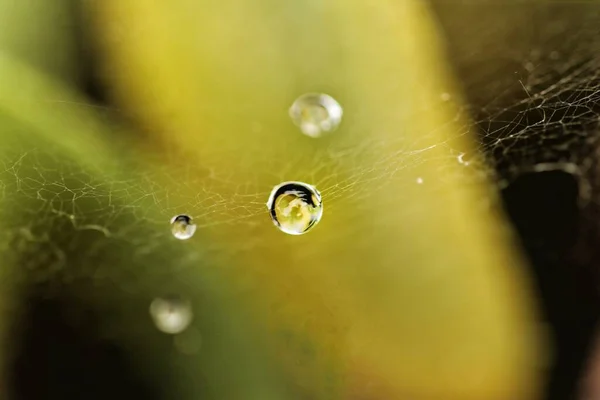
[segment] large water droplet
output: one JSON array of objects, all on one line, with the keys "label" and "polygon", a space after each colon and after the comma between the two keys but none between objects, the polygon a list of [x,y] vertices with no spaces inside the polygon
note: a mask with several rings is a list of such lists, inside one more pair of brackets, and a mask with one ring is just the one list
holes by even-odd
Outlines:
[{"label": "large water droplet", "polygon": [[192,218],[187,215],[177,215],[171,219],[171,230],[174,237],[181,240],[185,240],[191,238],[194,234],[196,230],[196,225],[192,223]]},{"label": "large water droplet", "polygon": [[342,107],[335,99],[326,94],[313,93],[309,93],[301,96],[293,103],[289,110],[289,114],[294,124],[298,126],[303,133],[311,137],[319,137],[323,134],[335,130],[341,122],[343,113]]},{"label": "large water droplet", "polygon": [[166,297],[160,297],[153,300],[150,306],[150,314],[157,328],[164,333],[175,334],[182,332],[189,326],[193,318],[193,314],[191,304],[189,301],[183,299],[178,296],[170,296]]},{"label": "large water droplet", "polygon": [[323,212],[323,208],[321,196],[317,189],[311,185],[301,182],[285,182],[274,187],[267,202],[267,206],[274,224],[282,231],[288,234],[295,235],[300,235],[307,232],[320,221]]}]

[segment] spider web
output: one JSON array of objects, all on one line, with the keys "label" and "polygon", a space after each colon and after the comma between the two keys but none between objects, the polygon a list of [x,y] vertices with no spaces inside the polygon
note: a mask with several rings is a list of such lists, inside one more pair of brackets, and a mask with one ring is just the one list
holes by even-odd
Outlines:
[{"label": "spider web", "polygon": [[[535,6],[524,4],[459,4],[434,1],[447,41],[449,59],[456,67],[468,101],[457,103],[457,115],[447,122],[470,121],[457,133],[477,137],[477,151],[466,153],[462,148],[454,148],[451,141],[429,145],[405,142],[400,135],[392,140],[383,141],[365,138],[358,147],[336,147],[323,144],[324,148],[289,165],[288,170],[276,169],[278,173],[269,173],[278,163],[265,159],[255,173],[271,176],[274,185],[284,180],[298,164],[306,163],[319,166],[309,169],[308,179],[332,202],[366,184],[383,185],[400,170],[413,167],[429,157],[429,150],[444,147],[447,159],[488,176],[500,173],[495,182],[501,186],[523,172],[557,169],[585,178],[583,184],[592,185],[588,176],[593,172],[596,135],[590,134],[598,125],[598,84],[600,61],[591,54],[597,43],[595,27],[600,15],[598,7],[590,3],[543,3]],[[209,179],[199,186],[191,166],[184,164],[168,178],[174,185],[163,187],[162,171],[134,171],[136,178],[106,183],[98,172],[86,173],[79,166],[53,159],[53,154],[33,144],[22,151],[4,151],[4,197],[19,193],[38,201],[44,212],[67,219],[78,229],[96,230],[107,236],[128,236],[115,222],[122,213],[116,200],[123,200],[123,207],[137,219],[149,219],[147,214],[157,211],[167,219],[186,209],[200,221],[199,228],[215,224],[238,223],[266,213],[265,204],[270,188],[257,187],[251,182],[237,183],[229,171],[217,171],[207,166],[203,172]],[[57,108],[88,108],[107,120],[122,119],[121,110],[108,106],[57,99],[39,99],[41,105],[50,105]],[[355,165],[342,176],[336,172],[345,160],[360,151],[385,155],[374,165]],[[533,24],[524,24],[515,31],[508,31],[504,23],[490,17],[498,12],[518,22],[528,21],[535,12],[541,15]],[[176,203],[170,202],[171,194],[186,186],[197,189],[197,195]],[[418,111],[425,114],[431,109],[455,100],[452,94],[442,92],[438,102]],[[463,16],[482,15],[477,24],[466,29],[457,27]],[[522,38],[518,46],[491,46],[495,41]],[[93,213],[80,212],[79,201],[97,204]],[[234,197],[221,197],[219,187],[236,187]],[[408,184],[427,184],[429,180],[416,174]],[[253,120],[250,129],[260,132],[264,126]],[[580,194],[587,200],[591,200],[591,186]],[[481,33],[470,40],[460,40],[473,31]],[[149,218],[152,224],[164,224],[164,220]],[[439,175],[430,179],[448,179],[441,170]],[[293,147],[302,139],[294,138],[288,146]],[[21,170],[27,170],[30,176],[20,177]],[[58,174],[56,165],[65,169]],[[256,161],[252,153],[247,158]],[[239,160],[244,168],[246,160]]]},{"label": "spider web", "polygon": [[[597,135],[593,134],[598,124],[598,58],[592,53],[598,45],[595,29],[600,11],[593,2],[542,2],[497,4],[493,2],[456,4],[440,1],[435,3],[443,25],[448,33],[449,54],[455,65],[470,99],[469,113],[474,116],[481,151],[486,154],[503,176],[513,178],[523,172],[557,169],[579,176],[588,175],[594,167],[591,156],[595,150]],[[473,22],[467,29],[459,26],[461,17]],[[505,23],[506,19],[512,21],[510,29]],[[589,200],[590,193],[581,192]],[[498,14],[505,18],[494,18]]]},{"label": "spider web", "polygon": [[[595,53],[598,48],[597,25],[600,19],[600,9],[595,2],[482,2],[478,3],[434,1],[439,19],[447,34],[448,52],[469,98],[468,112],[473,116],[479,140],[479,148],[497,174],[495,182],[500,189],[505,189],[505,201],[530,258],[547,320],[551,327],[556,356],[549,378],[547,397],[559,399],[573,397],[597,318],[598,274],[598,254],[595,250],[598,237],[598,187],[597,162],[599,109],[598,104],[600,59]],[[568,179],[573,179],[576,189],[575,212],[570,204],[555,199],[571,196],[572,186]],[[555,174],[544,179],[543,172]]]},{"label": "spider web", "polygon": [[[424,115],[431,109],[455,102],[456,113],[446,122],[469,121],[457,133],[476,137],[476,151],[455,148],[452,141],[430,144],[426,136],[421,143],[408,143],[399,135],[385,140],[364,138],[358,146],[335,146],[324,140],[317,151],[301,156],[281,169],[281,162],[266,157],[257,162],[255,149],[249,149],[247,159],[239,159],[239,168],[251,168],[257,176],[268,176],[274,185],[290,179],[299,165],[308,165],[304,180],[316,186],[323,195],[325,207],[324,218],[338,211],[337,200],[351,198],[356,214],[369,212],[368,195],[398,177],[398,171],[414,170],[413,174],[402,173],[403,184],[435,188],[436,180],[447,180],[466,185],[490,177],[500,190],[524,173],[558,170],[575,176],[579,183],[580,204],[591,209],[600,206],[595,195],[599,112],[598,104],[600,59],[592,50],[598,49],[597,27],[600,22],[600,7],[587,3],[523,5],[433,3],[447,38],[448,52],[468,99],[465,104],[451,93],[439,92],[439,101],[420,110]],[[19,139],[17,144],[2,151],[0,179],[0,195],[5,205],[3,213],[11,215],[1,235],[8,240],[0,241],[24,250],[29,257],[20,259],[24,268],[36,271],[36,280],[44,282],[58,273],[64,284],[91,275],[106,282],[119,282],[123,289],[133,292],[159,286],[182,292],[181,278],[172,278],[178,273],[192,270],[199,260],[229,258],[233,247],[240,252],[260,244],[262,237],[250,237],[224,249],[219,240],[210,241],[205,249],[179,253],[174,247],[168,223],[173,216],[182,213],[192,215],[200,230],[224,224],[251,226],[270,223],[266,204],[271,188],[257,185],[259,179],[239,182],[234,171],[216,170],[207,165],[200,170],[181,161],[177,168],[148,170],[129,160],[129,170],[118,177],[84,169],[74,160],[66,159],[50,145]],[[39,99],[40,103],[61,109],[84,108],[109,121],[122,119],[122,109],[56,99]],[[93,262],[94,255],[113,247],[131,249],[131,269],[101,267]],[[443,168],[434,176],[420,176],[418,166],[432,157],[444,157]],[[353,163],[353,156],[362,152],[385,155],[372,164]],[[166,266],[163,271],[143,270],[143,266],[158,256]],[[15,136],[27,135],[25,127],[12,120]],[[498,12],[514,22],[518,29],[508,30],[505,19],[491,16]],[[134,279],[140,268],[151,277],[142,284]],[[299,131],[287,146],[292,148],[305,139]],[[249,121],[250,131],[260,132],[264,127],[260,122]],[[497,200],[491,192],[489,198],[481,199],[482,207]],[[342,234],[349,237],[357,233],[349,226]],[[468,29],[464,28],[464,17],[469,18]],[[168,154],[172,160],[185,155]],[[88,262],[73,262],[70,257]],[[598,215],[587,214],[590,221]],[[67,263],[79,269],[65,268]],[[409,208],[397,212],[411,213]]]}]

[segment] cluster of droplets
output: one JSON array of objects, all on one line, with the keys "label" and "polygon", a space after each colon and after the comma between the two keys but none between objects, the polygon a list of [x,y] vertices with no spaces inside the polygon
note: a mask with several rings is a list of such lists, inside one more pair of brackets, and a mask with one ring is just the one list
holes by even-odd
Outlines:
[{"label": "cluster of droplets", "polygon": [[[323,211],[321,195],[315,187],[303,182],[284,182],[274,187],[271,192],[267,204],[272,221],[282,232],[292,235],[300,235],[309,231],[320,221]],[[313,138],[317,138],[336,129],[341,122],[343,111],[339,103],[329,95],[313,93],[309,93],[299,97],[292,105],[289,110],[289,114],[294,124],[298,126],[302,133]],[[175,343],[182,352],[191,353],[196,350],[200,342],[197,335],[190,334],[184,337],[180,335],[190,324],[193,318],[192,308],[190,302],[177,296],[155,298],[150,305],[150,315],[157,329],[165,333],[177,335]],[[172,235],[178,240],[189,240],[196,231],[197,227],[190,215],[180,214],[173,217],[170,222]]]},{"label": "cluster of droplets", "polygon": [[[165,333],[175,335],[179,334],[188,328],[193,318],[192,306],[190,302],[178,296],[156,297],[151,303],[149,310],[152,319],[157,329]],[[194,234],[197,227],[190,216],[184,214],[180,214],[173,217],[170,222],[172,235],[177,239],[182,240],[190,239]],[[183,339],[176,339],[175,344],[179,343]]]},{"label": "cluster of droplets", "polygon": [[[156,297],[151,303],[149,310],[152,319],[157,329],[168,334],[177,335],[186,330],[192,321],[193,317],[192,307],[190,302],[178,296]],[[172,235],[177,239],[182,240],[190,239],[194,234],[197,228],[190,216],[184,214],[180,214],[173,217],[170,222]],[[176,346],[182,339],[175,339]]]},{"label": "cluster of droplets", "polygon": [[[303,182],[292,182],[279,183],[272,190],[267,203],[267,207],[274,225],[283,232],[292,235],[300,235],[308,232],[320,221],[323,211],[321,194],[314,186]],[[309,93],[301,96],[294,101],[289,110],[289,114],[294,124],[306,135],[313,138],[317,138],[335,130],[341,124],[343,110],[339,103],[331,96],[321,93]]]},{"label": "cluster of droplets", "polygon": [[[267,202],[267,206],[273,222],[282,232],[292,235],[298,235],[306,233],[320,221],[323,211],[321,196],[317,189],[313,186],[302,182],[284,182],[273,188]],[[300,128],[301,132],[310,137],[317,138],[336,129],[341,122],[343,111],[339,103],[331,96],[321,93],[307,93],[297,98],[290,107],[289,114],[294,124]],[[183,214],[174,216],[171,220],[171,231],[174,237],[180,240],[190,239],[194,234],[197,227],[190,216]]]}]

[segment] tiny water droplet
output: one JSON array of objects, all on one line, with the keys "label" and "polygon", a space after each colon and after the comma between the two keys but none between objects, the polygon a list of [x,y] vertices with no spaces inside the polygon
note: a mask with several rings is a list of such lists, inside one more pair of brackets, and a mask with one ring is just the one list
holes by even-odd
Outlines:
[{"label": "tiny water droplet", "polygon": [[193,318],[191,303],[177,296],[169,296],[165,297],[160,297],[153,300],[150,306],[150,314],[157,328],[164,333],[172,334],[176,334],[185,330],[191,322]]},{"label": "tiny water droplet", "polygon": [[267,205],[273,222],[282,232],[292,235],[300,235],[306,233],[320,221],[323,212],[323,208],[321,196],[317,189],[311,185],[301,182],[284,182],[274,187],[268,200]]},{"label": "tiny water droplet", "polygon": [[466,154],[464,153],[460,153],[457,157],[457,161],[461,164],[467,166],[470,164],[469,161],[465,160]]},{"label": "tiny water droplet", "polygon": [[450,93],[445,92],[440,95],[440,97],[441,101],[446,102],[450,100],[451,98],[451,97]]},{"label": "tiny water droplet", "polygon": [[196,225],[192,222],[192,218],[187,215],[177,215],[171,219],[171,230],[174,237],[181,240],[185,240],[191,238],[194,234],[196,230]]},{"label": "tiny water droplet", "polygon": [[416,179],[416,183],[419,184],[423,184],[424,182],[423,178],[419,177]]},{"label": "tiny water droplet", "polygon": [[289,114],[292,120],[300,129],[305,135],[316,138],[322,136],[323,133],[331,132],[337,128],[341,122],[343,113],[342,107],[336,100],[327,94],[313,93],[309,93],[301,96],[293,103],[289,110]]}]

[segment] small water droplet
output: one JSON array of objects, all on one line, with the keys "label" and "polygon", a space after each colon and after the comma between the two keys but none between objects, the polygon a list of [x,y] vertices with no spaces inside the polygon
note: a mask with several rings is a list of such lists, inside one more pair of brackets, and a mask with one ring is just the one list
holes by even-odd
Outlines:
[{"label": "small water droplet", "polygon": [[171,230],[174,237],[181,240],[185,240],[191,238],[194,234],[196,230],[196,225],[192,222],[192,218],[187,215],[178,215],[172,218],[170,222],[171,224]]},{"label": "small water droplet", "polygon": [[440,95],[440,97],[441,101],[446,102],[450,100],[451,99],[451,95],[449,93],[445,92]]},{"label": "small water droplet", "polygon": [[466,154],[464,153],[460,153],[457,157],[457,161],[461,164],[467,166],[471,163],[464,158],[466,158]]},{"label": "small water droplet", "polygon": [[317,189],[311,185],[301,182],[284,182],[274,187],[267,202],[267,206],[274,224],[282,231],[288,234],[295,235],[300,235],[306,233],[320,221],[323,212],[323,208],[321,196]]},{"label": "small water droplet", "polygon": [[419,184],[423,184],[424,182],[423,178],[419,177],[416,179],[416,183]]},{"label": "small water droplet", "polygon": [[168,296],[166,297],[160,297],[153,300],[150,306],[150,314],[157,328],[164,333],[175,334],[182,332],[189,326],[193,318],[191,303],[177,296]]},{"label": "small water droplet", "polygon": [[336,100],[327,94],[313,93],[309,93],[301,96],[293,103],[289,110],[289,114],[294,124],[298,126],[302,132],[308,136],[316,138],[322,136],[322,134],[335,130],[341,122],[343,113],[342,107]]}]

